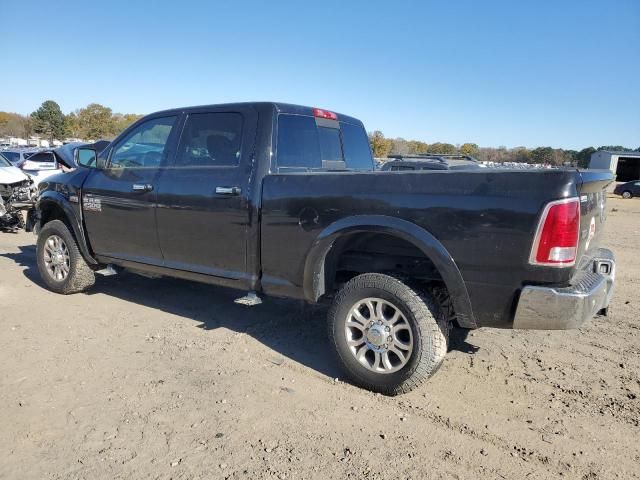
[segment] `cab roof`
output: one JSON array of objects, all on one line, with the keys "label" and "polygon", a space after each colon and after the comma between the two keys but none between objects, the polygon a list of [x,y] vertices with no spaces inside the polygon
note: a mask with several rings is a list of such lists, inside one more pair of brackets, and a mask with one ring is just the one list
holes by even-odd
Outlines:
[{"label": "cab roof", "polygon": [[[312,116],[314,115],[314,108],[323,108],[321,107],[312,107],[286,103],[276,102],[238,102],[236,103],[212,104],[195,106],[183,107],[165,110],[152,113],[149,116],[161,114],[172,114],[187,113],[191,111],[200,110],[204,108],[241,108],[252,107],[258,110],[271,109],[276,113],[290,114]],[[339,121],[343,121],[354,124],[363,125],[361,121],[353,117],[331,110],[331,112],[336,113]]]}]

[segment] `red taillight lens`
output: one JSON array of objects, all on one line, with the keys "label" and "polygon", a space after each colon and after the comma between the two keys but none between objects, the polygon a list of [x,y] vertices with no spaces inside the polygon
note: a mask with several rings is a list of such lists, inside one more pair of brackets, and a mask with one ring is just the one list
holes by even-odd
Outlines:
[{"label": "red taillight lens", "polygon": [[321,109],[317,108],[314,108],[313,111],[314,116],[319,118],[323,118],[332,120],[336,120],[339,118],[338,117],[336,113]]},{"label": "red taillight lens", "polygon": [[579,240],[580,206],[578,197],[567,200],[562,200],[549,203],[546,207],[541,218],[535,237],[530,259],[530,263],[538,265],[563,266],[570,266],[575,263],[577,254]]}]

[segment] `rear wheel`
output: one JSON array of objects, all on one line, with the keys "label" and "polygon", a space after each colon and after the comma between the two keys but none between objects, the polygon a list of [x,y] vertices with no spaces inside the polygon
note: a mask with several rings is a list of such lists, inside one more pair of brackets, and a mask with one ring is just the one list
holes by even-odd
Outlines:
[{"label": "rear wheel", "polygon": [[338,293],[328,315],[329,336],[336,350],[340,362],[350,380],[356,384],[373,391],[391,395],[407,392],[415,388],[435,373],[442,362],[447,350],[449,324],[434,298],[429,294],[420,293],[396,278],[381,274],[363,274],[352,279]]},{"label": "rear wheel", "polygon": [[95,273],[90,268],[80,253],[75,240],[65,223],[59,220],[53,220],[45,225],[39,233],[37,244],[37,262],[40,275],[48,288],[57,293],[66,294],[76,293],[86,290],[95,283]]},{"label": "rear wheel", "polygon": [[630,191],[624,191],[622,194],[622,198],[627,199],[633,198],[631,197],[633,196],[632,193]]}]

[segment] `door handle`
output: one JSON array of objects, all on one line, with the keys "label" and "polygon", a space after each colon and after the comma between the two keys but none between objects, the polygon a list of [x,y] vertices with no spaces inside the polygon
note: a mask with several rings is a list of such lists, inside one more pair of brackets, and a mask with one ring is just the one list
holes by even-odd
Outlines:
[{"label": "door handle", "polygon": [[222,187],[216,187],[215,192],[216,194],[220,195],[235,196],[240,195],[241,191],[240,187],[224,187],[220,186]]},{"label": "door handle", "polygon": [[133,184],[132,186],[132,190],[136,192],[148,192],[153,190],[153,185],[149,184]]}]

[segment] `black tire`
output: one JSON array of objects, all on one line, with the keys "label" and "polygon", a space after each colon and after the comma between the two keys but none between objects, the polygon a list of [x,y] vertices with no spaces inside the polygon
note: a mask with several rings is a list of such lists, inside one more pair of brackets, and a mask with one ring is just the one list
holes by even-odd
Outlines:
[{"label": "black tire", "polygon": [[[82,256],[77,246],[75,239],[64,222],[57,220],[53,220],[45,225],[40,231],[38,235],[37,246],[37,263],[39,272],[42,279],[49,289],[57,293],[64,294],[70,294],[82,292],[94,285],[95,281],[95,273],[88,265]],[[67,248],[69,259],[69,272],[63,280],[56,280],[47,268],[45,260],[45,245],[48,239],[55,235],[62,239]]]},{"label": "black tire", "polygon": [[633,196],[633,194],[629,191],[624,191],[621,196],[625,199],[631,199]]},{"label": "black tire", "polygon": [[[344,285],[336,296],[328,314],[328,327],[330,340],[334,347],[339,361],[349,379],[355,384],[369,390],[387,395],[395,395],[408,392],[419,386],[437,371],[444,359],[448,346],[449,323],[431,294],[417,291],[396,278],[383,274],[371,273],[357,276]],[[356,359],[355,347],[348,345],[346,326],[353,307],[361,301],[369,298],[377,298],[389,303],[400,311],[410,326],[412,337],[412,350],[405,365],[396,371],[391,370],[387,373],[380,373],[364,366],[361,362]]]}]

